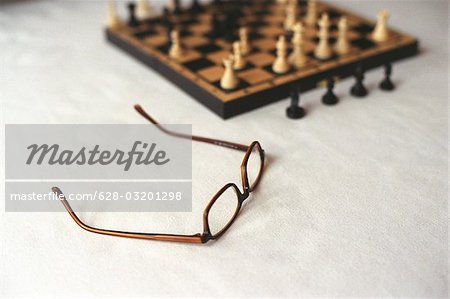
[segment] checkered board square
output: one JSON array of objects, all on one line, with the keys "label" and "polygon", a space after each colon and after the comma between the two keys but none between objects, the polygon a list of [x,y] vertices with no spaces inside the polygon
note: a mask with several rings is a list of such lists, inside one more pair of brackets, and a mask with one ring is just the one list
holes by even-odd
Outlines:
[{"label": "checkered board square", "polygon": [[[220,79],[224,71],[223,60],[231,54],[233,40],[238,38],[237,29],[227,37],[211,38],[213,12],[219,9],[226,9],[227,3],[222,3],[220,8],[213,5],[203,6],[201,12],[194,13],[185,9],[179,14],[171,16],[171,22],[180,33],[185,52],[181,59],[174,60],[169,57],[169,36],[162,17],[157,17],[141,21],[138,26],[131,27],[124,22],[113,28],[106,29],[107,39],[114,44],[156,70],[223,118],[227,118],[287,97],[293,85],[299,83],[303,91],[314,88],[323,80],[331,76],[339,78],[350,76],[354,71],[356,64],[361,63],[368,69],[417,54],[419,41],[408,35],[389,28],[389,39],[385,42],[376,42],[370,37],[374,27],[374,22],[367,20],[352,13],[331,5],[318,2],[317,6],[318,14],[328,13],[330,20],[330,44],[335,43],[337,36],[337,24],[341,16],[346,16],[350,28],[348,34],[352,50],[346,55],[336,55],[324,61],[316,59],[313,54],[318,41],[318,26],[305,27],[304,46],[308,59],[304,66],[282,75],[272,72],[272,65],[276,57],[276,41],[279,36],[286,34],[283,24],[285,17],[283,6],[275,1],[264,1],[249,1],[243,8],[237,25],[249,28],[251,51],[246,57],[247,66],[236,73],[241,82],[236,89],[229,91],[220,88]],[[303,18],[306,10],[304,1],[299,1],[298,19]]]}]

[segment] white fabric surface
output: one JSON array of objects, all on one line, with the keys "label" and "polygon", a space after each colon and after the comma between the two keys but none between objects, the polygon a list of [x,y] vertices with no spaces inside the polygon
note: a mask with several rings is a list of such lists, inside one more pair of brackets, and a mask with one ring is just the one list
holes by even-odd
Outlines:
[{"label": "white fabric surface", "polygon": [[[336,107],[325,107],[319,102],[324,90],[316,90],[302,95],[302,101],[309,115],[300,121],[291,121],[285,117],[286,101],[276,103],[226,121],[220,119],[156,73],[105,42],[102,31],[106,11],[104,1],[19,1],[0,4],[2,123],[146,123],[132,108],[132,104],[140,102],[156,118],[165,123],[192,123],[194,133],[244,143],[259,140],[268,153],[269,163],[258,191],[252,195],[237,221],[221,240],[203,245],[192,245],[124,239],[91,234],[81,230],[66,213],[1,213],[2,258],[0,292],[2,296],[265,296],[442,297],[447,296],[447,281],[448,93],[448,1],[358,1],[336,3],[373,18],[379,9],[386,7],[392,12],[391,23],[394,27],[418,36],[422,46],[422,55],[394,65],[395,93],[384,93],[376,87],[383,74],[381,69],[368,73],[365,79],[371,95],[361,101],[347,95],[353,80],[349,79],[338,83],[336,89],[341,101]],[[240,153],[195,143],[193,161],[194,195],[193,212],[184,214],[130,213],[88,213],[81,216],[89,223],[109,228],[172,233],[195,233],[201,231],[203,209],[212,194],[227,182],[239,179]]]}]

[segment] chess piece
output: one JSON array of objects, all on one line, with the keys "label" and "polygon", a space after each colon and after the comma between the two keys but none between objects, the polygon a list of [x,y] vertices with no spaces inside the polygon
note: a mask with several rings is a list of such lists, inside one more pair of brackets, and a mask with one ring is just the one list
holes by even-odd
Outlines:
[{"label": "chess piece", "polygon": [[128,7],[128,25],[131,27],[137,27],[139,24],[139,22],[136,17],[136,4],[134,3],[129,3],[127,7]]},{"label": "chess piece", "polygon": [[355,74],[356,82],[352,87],[350,92],[352,96],[359,97],[364,97],[368,94],[367,90],[364,86],[363,84],[364,76],[364,70],[361,64],[358,64],[357,69],[356,67]]},{"label": "chess piece", "polygon": [[232,14],[226,14],[224,18],[223,23],[222,30],[224,39],[229,42],[233,41],[235,38],[234,32],[236,27],[236,17]]},{"label": "chess piece", "polygon": [[385,91],[390,91],[394,90],[395,87],[391,80],[392,69],[392,65],[391,63],[387,63],[386,65],[385,63],[385,77],[383,81],[381,82],[380,83],[379,88]]},{"label": "chess piece", "polygon": [[285,30],[292,30],[292,27],[295,25],[297,16],[297,2],[295,1],[290,1],[286,7],[286,16],[285,20],[284,25]]},{"label": "chess piece", "polygon": [[327,79],[327,91],[322,98],[322,103],[326,105],[333,105],[337,104],[339,100],[338,99],[336,95],[335,95],[333,91],[335,84],[334,79],[330,77],[330,78]]},{"label": "chess piece", "polygon": [[372,35],[373,40],[377,42],[382,42],[387,41],[389,37],[389,33],[387,27],[387,21],[389,16],[389,12],[387,10],[383,10],[378,13],[377,18],[377,22],[373,32]]},{"label": "chess piece", "polygon": [[224,73],[220,81],[220,87],[226,90],[231,90],[236,88],[239,84],[239,80],[233,68],[234,63],[234,59],[232,55],[230,55],[230,57],[223,60],[223,61],[225,68]]},{"label": "chess piece", "polygon": [[217,12],[213,12],[212,16],[211,17],[211,30],[209,36],[211,39],[215,39],[221,36],[221,23],[218,16]]},{"label": "chess piece", "polygon": [[171,46],[169,52],[169,57],[170,57],[174,59],[180,59],[182,56],[184,52],[181,44],[180,39],[179,31],[177,30],[172,30],[170,34],[171,42]]},{"label": "chess piece", "polygon": [[248,36],[248,29],[245,27],[241,27],[239,30],[239,34],[241,50],[242,55],[247,55],[251,50],[249,43]]},{"label": "chess piece", "polygon": [[144,20],[149,18],[151,14],[150,11],[150,7],[148,1],[149,0],[138,0],[136,14],[139,20]]},{"label": "chess piece", "polygon": [[180,1],[178,0],[172,0],[170,5],[172,9],[173,14],[175,15],[179,15],[181,12],[180,5]]},{"label": "chess piece", "polygon": [[287,58],[287,44],[286,39],[284,35],[283,35],[281,36],[280,36],[276,44],[277,54],[277,56],[272,66],[273,73],[274,72],[278,74],[283,74],[288,72],[290,68]]},{"label": "chess piece", "polygon": [[292,90],[291,95],[291,103],[289,107],[287,108],[286,113],[289,118],[294,119],[299,119],[305,116],[305,111],[303,108],[299,106],[300,96],[300,87],[296,87]]},{"label": "chess piece", "polygon": [[289,62],[296,68],[299,68],[305,65],[307,61],[307,58],[304,52],[303,45],[303,28],[302,24],[299,22],[293,26],[294,35],[292,39],[293,49],[293,51],[289,58]]},{"label": "chess piece", "polygon": [[116,11],[116,5],[114,0],[110,0],[109,2],[108,0],[108,10],[107,23],[107,27],[112,29],[117,27],[119,23]]},{"label": "chess piece", "polygon": [[309,26],[315,26],[317,21],[317,4],[316,0],[308,0],[307,5],[307,11],[305,19],[305,23]]},{"label": "chess piece", "polygon": [[242,70],[246,65],[247,64],[244,57],[242,56],[241,45],[239,41],[237,41],[233,43],[233,49],[234,65],[234,69],[237,70]]},{"label": "chess piece", "polygon": [[350,49],[350,44],[347,35],[348,27],[347,18],[343,16],[344,17],[341,17],[338,23],[338,37],[335,46],[335,52],[340,55],[344,55],[349,53]]},{"label": "chess piece", "polygon": [[321,60],[325,60],[330,58],[332,56],[332,52],[331,48],[329,44],[329,19],[328,14],[324,13],[321,17],[319,24],[320,29],[318,34],[319,40],[318,44],[315,49],[314,53],[315,57]]},{"label": "chess piece", "polygon": [[198,13],[202,11],[202,8],[198,0],[192,0],[192,5],[191,3],[190,9],[191,13]]}]

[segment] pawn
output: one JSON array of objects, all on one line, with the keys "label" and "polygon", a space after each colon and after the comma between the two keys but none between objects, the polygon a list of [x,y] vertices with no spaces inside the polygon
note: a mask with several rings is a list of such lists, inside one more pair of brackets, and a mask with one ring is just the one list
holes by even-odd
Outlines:
[{"label": "pawn", "polygon": [[339,100],[333,91],[335,84],[334,79],[330,77],[330,78],[327,79],[327,91],[322,98],[322,103],[326,105],[333,105],[337,104]]},{"label": "pawn", "polygon": [[179,32],[178,30],[172,30],[170,34],[171,42],[171,46],[169,50],[169,56],[174,59],[180,59],[182,56],[184,51],[181,45],[180,39]]},{"label": "pawn", "polygon": [[127,7],[128,7],[128,25],[131,27],[136,27],[139,25],[139,21],[137,20],[136,13],[136,4],[134,3],[129,3]]},{"label": "pawn", "polygon": [[221,88],[225,89],[226,90],[232,90],[238,87],[239,83],[239,79],[236,74],[233,68],[234,62],[234,60],[233,55],[230,55],[229,58],[224,59],[223,61],[225,68],[225,70],[221,78],[220,83]]},{"label": "pawn", "polygon": [[294,119],[299,119],[305,116],[305,110],[300,105],[299,107],[300,95],[300,88],[296,87],[292,90],[291,95],[291,102],[290,106],[286,109],[286,114],[289,118]]},{"label": "pawn", "polygon": [[241,45],[239,41],[237,41],[233,43],[233,49],[234,65],[234,69],[237,70],[242,70],[246,65],[247,64],[244,57],[242,56]]},{"label": "pawn", "polygon": [[380,89],[387,91],[391,91],[394,90],[395,87],[390,78],[392,73],[392,67],[391,63],[387,63],[385,66],[385,77],[383,81],[379,84]]},{"label": "pawn", "polygon": [[354,85],[351,89],[350,94],[356,97],[364,97],[368,94],[367,90],[364,86],[363,84],[364,76],[364,72],[363,68],[361,64],[359,64],[356,69],[355,72],[356,83]]},{"label": "pawn", "polygon": [[384,42],[388,40],[389,36],[389,32],[387,26],[387,21],[389,17],[389,12],[386,10],[381,10],[377,15],[377,22],[374,29],[372,33],[372,38],[377,42]]}]

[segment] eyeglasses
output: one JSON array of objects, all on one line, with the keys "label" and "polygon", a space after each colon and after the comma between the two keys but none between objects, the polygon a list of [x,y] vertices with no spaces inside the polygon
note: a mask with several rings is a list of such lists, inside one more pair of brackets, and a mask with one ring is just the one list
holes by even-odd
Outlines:
[{"label": "eyeglasses", "polygon": [[264,151],[258,141],[252,142],[250,146],[247,146],[231,142],[183,134],[167,130],[156,121],[148,114],[144,110],[140,105],[134,105],[135,110],[150,122],[165,133],[175,137],[184,138],[246,152],[240,168],[241,172],[242,192],[236,184],[232,183],[228,183],[216,193],[206,207],[203,214],[203,233],[199,233],[192,235],[164,234],[119,231],[97,228],[88,225],[81,221],[75,213],[59,188],[55,187],[52,188],[53,192],[57,195],[72,218],[80,227],[90,232],[106,235],[139,239],[169,241],[191,243],[205,243],[211,240],[216,240],[226,232],[236,219],[243,204],[250,194],[257,186],[260,181],[262,173],[264,169],[265,155]]}]

